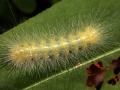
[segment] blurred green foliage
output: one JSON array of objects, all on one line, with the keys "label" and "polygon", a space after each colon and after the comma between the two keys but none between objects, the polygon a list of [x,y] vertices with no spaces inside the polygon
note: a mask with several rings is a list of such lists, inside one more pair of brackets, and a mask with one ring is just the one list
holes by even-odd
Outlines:
[{"label": "blurred green foliage", "polygon": [[0,0],[0,33],[2,33],[11,28],[24,21],[27,19],[31,18],[32,17],[46,9],[50,7],[54,4],[58,2],[59,1],[61,0]]}]

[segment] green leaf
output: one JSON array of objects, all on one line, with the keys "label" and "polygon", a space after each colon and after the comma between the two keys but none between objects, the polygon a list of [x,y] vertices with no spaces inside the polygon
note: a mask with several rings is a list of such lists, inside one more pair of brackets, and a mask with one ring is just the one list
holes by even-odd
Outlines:
[{"label": "green leaf", "polygon": [[[115,49],[111,51],[98,56],[83,63],[79,66],[77,68],[75,67],[71,68],[68,70],[66,70],[58,74],[57,74],[45,79],[45,80],[38,82],[24,89],[25,90],[40,90],[38,89],[43,90],[94,90],[94,88],[90,88],[86,87],[86,82],[87,78],[86,71],[86,67],[90,65],[90,64],[94,62],[95,64],[96,60],[99,61],[101,60],[103,63],[105,68],[105,66],[110,66],[110,64],[111,60],[112,60],[119,56],[120,52],[120,48],[116,48],[118,49]],[[119,90],[120,86],[119,87],[119,83],[118,81],[117,85],[113,86],[108,85],[107,82],[109,79],[113,78],[114,74],[113,76],[113,71],[112,69],[109,71],[105,71],[106,73],[103,85],[102,84],[102,89],[100,90],[107,90],[105,89],[114,90],[112,89],[117,90]]]},{"label": "green leaf", "polygon": [[[120,1],[118,0],[110,0],[112,1],[106,0],[90,0],[92,1],[86,0],[64,0],[54,5],[50,8],[34,17],[23,23],[14,28],[0,36],[0,89],[3,90],[17,90],[21,89],[36,90],[89,90],[94,88],[95,87],[90,88],[86,87],[86,82],[87,78],[86,71],[86,66],[89,66],[90,64],[99,60],[103,62],[104,67],[107,66],[111,66],[110,62],[118,57],[120,52],[120,38],[119,40],[120,34],[120,24],[119,26],[120,18]],[[81,22],[80,21],[82,22],[83,26],[93,22],[99,23],[104,25],[104,27],[109,27],[104,31],[111,34],[106,35],[107,40],[105,44],[99,48],[92,50],[91,49],[84,53],[81,53],[84,55],[79,55],[72,59],[66,69],[64,68],[61,70],[62,66],[58,69],[60,70],[53,71],[49,71],[49,70],[42,74],[38,72],[37,74],[33,73],[30,75],[23,74],[25,73],[20,70],[16,69],[11,70],[11,66],[7,66],[1,65],[2,61],[7,60],[3,58],[3,55],[9,54],[8,52],[9,47],[11,44],[11,42],[18,40],[18,44],[21,42],[27,41],[28,40],[23,40],[26,34],[32,37],[29,39],[35,38],[30,35],[35,33],[39,33],[41,38],[45,38],[46,37],[42,34],[44,33],[48,36],[53,36],[48,33],[51,31],[54,37],[56,34],[56,37],[62,35],[60,32],[70,33],[70,28],[74,25],[72,29],[80,29],[76,27],[79,26],[77,22]],[[115,75],[113,75],[113,71],[111,68],[109,71],[105,71],[106,73],[104,81],[104,83],[102,86],[102,90],[107,90],[105,89],[114,90],[119,90],[119,81],[115,86],[111,86],[107,84],[107,81]],[[80,66],[76,68],[76,63],[81,63],[81,65]],[[107,29],[109,29],[112,31],[107,32]]]}]

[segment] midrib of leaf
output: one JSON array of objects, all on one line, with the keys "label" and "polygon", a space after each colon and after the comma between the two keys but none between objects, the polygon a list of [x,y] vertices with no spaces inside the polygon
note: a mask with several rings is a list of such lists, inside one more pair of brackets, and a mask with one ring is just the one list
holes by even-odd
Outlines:
[{"label": "midrib of leaf", "polygon": [[77,66],[76,68],[76,66],[69,69],[70,70],[65,70],[57,74],[51,76],[45,79],[34,84],[23,89],[24,90],[26,90],[36,86],[47,81],[56,77],[64,74],[68,72],[72,71],[77,68],[85,65],[92,62],[104,57],[108,56],[115,53],[120,51],[120,47],[118,48],[116,48],[103,54],[97,56],[81,64],[79,65],[81,66]]}]

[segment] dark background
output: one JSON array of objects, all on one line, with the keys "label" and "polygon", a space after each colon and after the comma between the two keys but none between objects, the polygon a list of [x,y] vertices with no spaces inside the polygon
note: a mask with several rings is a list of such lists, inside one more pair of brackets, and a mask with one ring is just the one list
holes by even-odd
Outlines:
[{"label": "dark background", "polygon": [[17,25],[18,24],[30,18],[31,17],[32,17],[50,7],[51,7],[51,6],[61,0],[0,0],[0,34],[1,34]]}]

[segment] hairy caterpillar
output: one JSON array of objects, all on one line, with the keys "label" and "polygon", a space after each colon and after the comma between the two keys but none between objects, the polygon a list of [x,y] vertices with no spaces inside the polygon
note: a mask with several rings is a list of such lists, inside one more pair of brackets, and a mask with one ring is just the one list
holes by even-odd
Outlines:
[{"label": "hairy caterpillar", "polygon": [[89,45],[97,44],[99,43],[101,38],[101,34],[97,29],[97,28],[89,26],[82,32],[78,32],[75,34],[71,34],[67,36],[69,37],[61,37],[59,38],[58,36],[58,40],[52,39],[51,39],[47,41],[42,40],[39,42],[26,42],[20,45],[16,45],[12,46],[10,50],[8,51],[10,52],[9,57],[12,63],[17,66],[20,67],[22,67],[19,65],[23,65],[27,63],[28,63],[33,60],[33,62],[36,61],[40,62],[38,63],[43,63],[45,60],[47,63],[47,59],[49,62],[49,59],[54,61],[55,60],[59,59],[60,58],[66,57],[67,59],[67,56],[71,53],[76,54],[74,53],[78,53],[79,48],[85,49],[89,47]]}]

